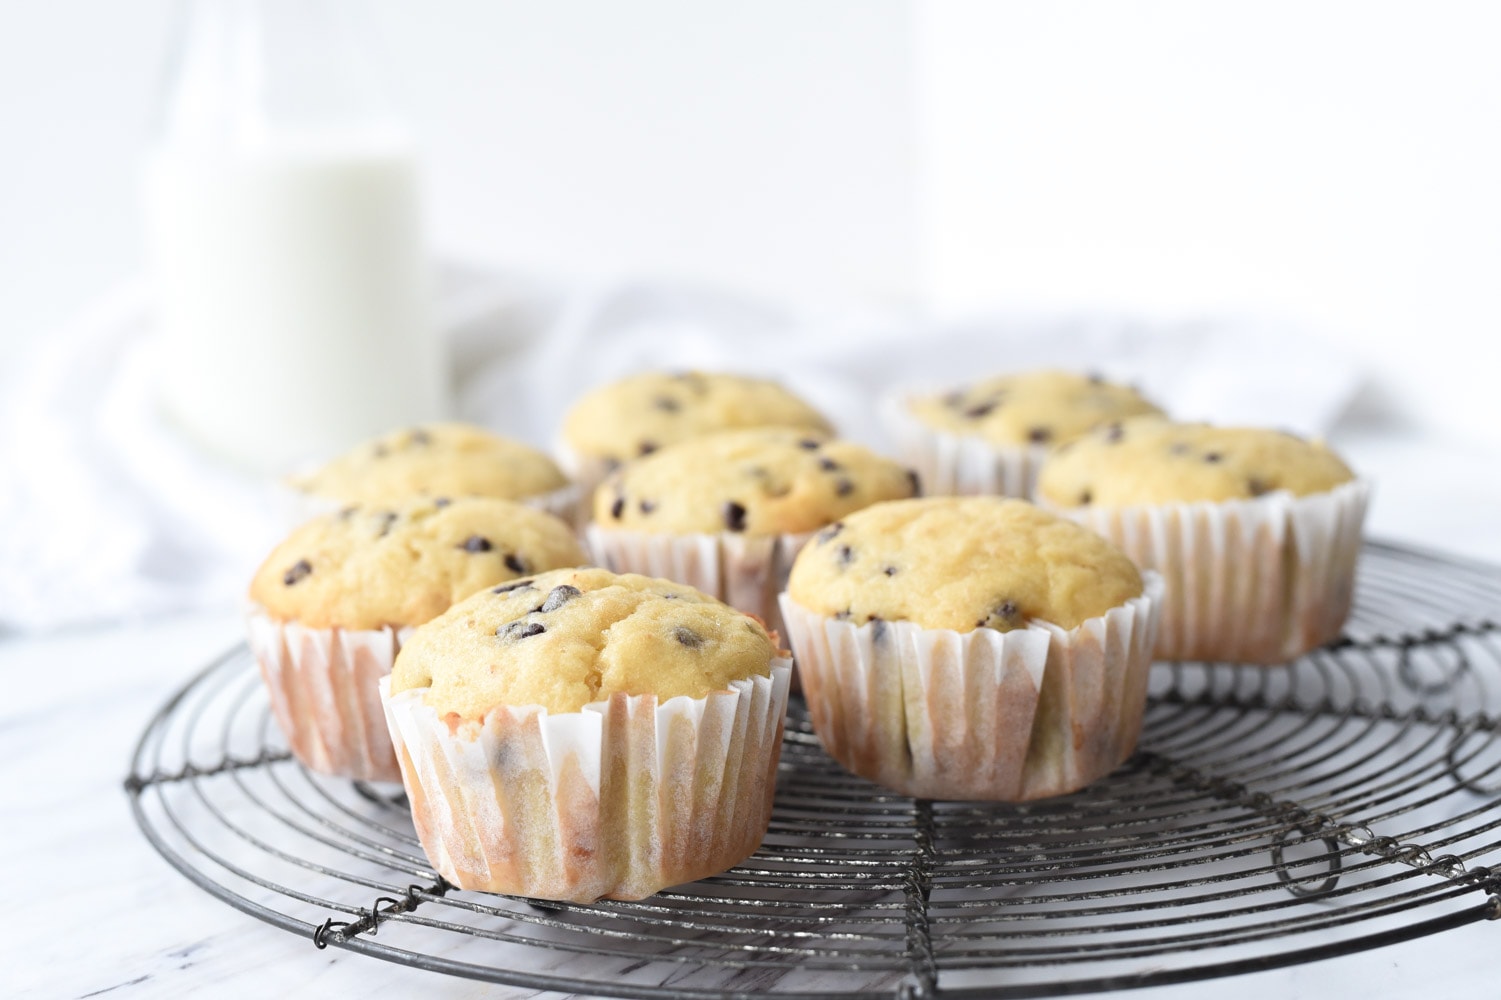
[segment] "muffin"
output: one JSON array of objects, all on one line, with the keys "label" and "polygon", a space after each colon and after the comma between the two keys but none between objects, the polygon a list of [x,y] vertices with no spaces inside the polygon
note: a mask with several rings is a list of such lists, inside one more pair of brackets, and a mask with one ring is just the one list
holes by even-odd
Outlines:
[{"label": "muffin", "polygon": [[834,429],[823,415],[775,381],[733,374],[690,372],[650,372],[631,376],[595,389],[578,400],[566,415],[562,433],[562,449],[577,479],[588,490],[625,463],[675,443],[713,432],[763,427],[782,427],[829,435]]},{"label": "muffin", "polygon": [[457,423],[439,423],[395,431],[358,446],[312,473],[292,478],[291,485],[307,494],[335,504],[380,504],[412,497],[450,498],[476,496],[519,501],[572,520],[576,513],[579,493],[552,459],[536,449],[472,425]]},{"label": "muffin", "polygon": [[250,584],[249,642],[271,696],[271,708],[296,757],[315,771],[361,779],[393,781],[401,779],[377,694],[377,681],[388,672],[406,633],[473,593],[534,573],[588,562],[568,525],[547,513],[511,501],[483,498],[412,500],[386,507],[351,506],[302,525],[270,553]]},{"label": "muffin", "polygon": [[888,399],[882,412],[904,459],[918,469],[930,495],[994,495],[1032,497],[1038,470],[1050,449],[1073,440],[1102,423],[1161,412],[1133,388],[1107,382],[1102,377],[1059,371],[1041,371],[999,376],[941,393],[895,396]]},{"label": "muffin", "polygon": [[906,795],[934,799],[1021,801],[1074,792],[1114,769],[1131,754],[1140,731],[1162,582],[1152,573],[1143,574],[1114,546],[1088,530],[1015,499],[977,497],[910,500],[876,504],[826,528],[799,554],[781,604],[814,728],[829,753],[847,769]]},{"label": "muffin", "polygon": [[756,851],[769,823],[791,666],[757,622],[683,584],[581,568],[551,572],[480,592],[413,633],[382,693],[420,841],[436,870],[459,888],[561,900],[640,899],[672,885],[720,873]]},{"label": "muffin", "polygon": [[788,429],[764,428],[707,435],[673,445],[619,470],[595,491],[588,538],[597,563],[617,571],[647,573],[685,582],[764,620],[779,630],[776,596],[784,587],[794,558],[813,532],[873,502],[916,496],[920,485],[912,471],[857,444]]},{"label": "muffin", "polygon": [[1117,542],[1139,565],[1155,569],[1165,577],[1166,592],[1156,654],[1161,658],[1272,664],[1285,662],[1339,637],[1353,599],[1355,566],[1370,488],[1329,448],[1282,431],[1183,424],[1144,418],[1107,425],[1054,454],[1045,465],[1039,482],[1040,500]]}]

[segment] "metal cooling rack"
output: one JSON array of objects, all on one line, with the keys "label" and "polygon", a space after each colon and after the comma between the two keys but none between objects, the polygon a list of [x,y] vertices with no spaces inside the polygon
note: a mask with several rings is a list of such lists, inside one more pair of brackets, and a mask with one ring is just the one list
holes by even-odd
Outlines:
[{"label": "metal cooling rack", "polygon": [[637,902],[550,904],[455,890],[433,872],[419,848],[398,786],[378,788],[311,774],[287,756],[249,654],[242,646],[205,668],[162,708],[142,736],[125,783],[138,824],[167,861],[208,892],[257,917],[304,936],[306,947],[338,947],[425,969],[531,988],[633,997],[803,996],[995,997],[1056,995],[1206,978],[1325,958],[1501,917],[1501,817],[1501,571],[1379,544],[1366,549],[1347,638],[1284,669],[1191,664],[1157,666],[1140,751],[1113,776],[1071,797],[1018,806],[911,801],[846,774],[822,752],[799,702],[791,710],[772,826],[759,853],[732,871]]}]

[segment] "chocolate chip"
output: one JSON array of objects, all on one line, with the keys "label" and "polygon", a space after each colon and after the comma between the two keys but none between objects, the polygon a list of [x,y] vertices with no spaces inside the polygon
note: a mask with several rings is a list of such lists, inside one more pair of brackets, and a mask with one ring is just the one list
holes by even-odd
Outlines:
[{"label": "chocolate chip", "polygon": [[996,613],[1001,616],[1009,619],[1016,617],[1018,610],[1017,606],[1012,600],[1005,600],[997,609]]},{"label": "chocolate chip", "polygon": [[433,504],[438,508],[443,508],[451,504],[451,499],[447,497],[436,497]]},{"label": "chocolate chip", "polygon": [[825,471],[837,471],[841,468],[838,462],[831,458],[824,456],[819,459],[819,467]]},{"label": "chocolate chip", "polygon": [[743,532],[746,528],[746,520],[747,512],[745,506],[735,501],[731,500],[725,502],[722,509],[723,518],[727,528],[733,532]]},{"label": "chocolate chip", "polygon": [[1212,464],[1216,464],[1222,461],[1223,455],[1217,452],[1210,452],[1203,455],[1203,460],[1207,463]]},{"label": "chocolate chip", "polygon": [[847,479],[841,479],[836,482],[835,492],[837,496],[844,497],[849,495],[854,492],[855,488],[854,483]]},{"label": "chocolate chip", "polygon": [[970,407],[962,412],[964,417],[971,419],[979,419],[984,417],[993,412],[998,404],[993,400]]},{"label": "chocolate chip", "polygon": [[427,432],[421,429],[416,429],[411,432],[410,437],[410,442],[415,445],[424,446],[431,444],[431,437]]},{"label": "chocolate chip", "polygon": [[642,441],[638,446],[638,454],[641,456],[646,456],[658,450],[658,446],[655,442],[649,441]]},{"label": "chocolate chip", "polygon": [[1031,428],[1028,433],[1028,440],[1033,443],[1047,443],[1052,437],[1052,432],[1050,428],[1040,426]]},{"label": "chocolate chip", "polygon": [[471,535],[458,547],[469,553],[479,553],[491,551],[493,547],[491,542],[486,538],[476,535]]},{"label": "chocolate chip", "polygon": [[542,623],[530,622],[514,621],[497,630],[497,636],[509,639],[523,639],[547,632],[546,628]]},{"label": "chocolate chip", "polygon": [[607,457],[602,460],[604,468],[607,473],[616,471],[623,465],[619,459],[612,457]]},{"label": "chocolate chip", "polygon": [[349,520],[352,515],[359,509],[357,505],[343,507],[338,513],[339,520]]},{"label": "chocolate chip", "polygon": [[888,577],[894,576],[898,572],[898,568],[894,566],[888,565],[883,568],[882,572]]},{"label": "chocolate chip", "polygon": [[837,559],[841,564],[846,566],[852,563],[855,557],[852,547],[848,545],[841,545],[837,551]]},{"label": "chocolate chip", "polygon": [[378,535],[378,537],[385,537],[389,532],[394,524],[398,519],[398,515],[394,512],[389,511],[381,512],[382,521]]},{"label": "chocolate chip", "polygon": [[837,612],[833,615],[834,619],[842,621],[850,619],[852,615],[852,609],[847,609],[843,611]]},{"label": "chocolate chip", "polygon": [[661,396],[654,399],[653,404],[655,408],[664,412],[673,413],[679,412],[681,408],[680,404],[674,399],[665,396]]},{"label": "chocolate chip", "polygon": [[613,519],[617,520],[621,519],[627,502],[623,496],[618,496],[611,505],[610,512]]},{"label": "chocolate chip", "polygon": [[1092,492],[1087,489],[1081,492],[1078,499],[1078,505],[1083,506],[1090,505],[1092,502]]},{"label": "chocolate chip", "polygon": [[911,496],[916,497],[921,496],[921,480],[918,472],[912,468],[905,471],[911,488]]},{"label": "chocolate chip", "polygon": [[569,585],[560,585],[550,591],[545,601],[538,610],[545,613],[554,611],[573,599],[581,596],[582,592],[579,588]]},{"label": "chocolate chip", "polygon": [[816,450],[821,446],[821,442],[815,439],[806,438],[798,441],[798,446],[805,450]]},{"label": "chocolate chip", "polygon": [[493,588],[491,593],[500,594],[527,589],[533,589],[533,580],[529,579],[525,579],[512,582]]},{"label": "chocolate chip", "polygon": [[821,531],[817,535],[817,541],[821,544],[829,542],[842,531],[845,526],[843,522],[836,522]]},{"label": "chocolate chip", "polygon": [[1247,488],[1251,496],[1255,497],[1263,495],[1271,490],[1271,486],[1264,481],[1255,477],[1249,477],[1247,484]]},{"label": "chocolate chip", "polygon": [[674,629],[673,635],[677,642],[686,647],[696,649],[702,646],[704,641],[703,637],[690,629],[682,626],[679,626]]},{"label": "chocolate chip", "polygon": [[1016,627],[1021,624],[1021,618],[1017,604],[1013,600],[1007,599],[997,605],[986,618],[977,623],[977,627],[989,627],[1004,630]]},{"label": "chocolate chip", "polygon": [[283,579],[286,586],[293,586],[312,573],[312,567],[306,559],[302,559],[297,562],[284,573]]},{"label": "chocolate chip", "polygon": [[504,565],[510,570],[519,574],[527,572],[527,567],[524,561],[516,554],[511,553],[504,556]]},{"label": "chocolate chip", "polygon": [[649,515],[658,507],[654,501],[643,499],[639,503],[639,508],[642,515]]},{"label": "chocolate chip", "polygon": [[669,592],[664,594],[660,595],[663,599],[680,599],[681,595],[674,593]]},{"label": "chocolate chip", "polygon": [[868,620],[872,628],[871,636],[873,641],[882,641],[886,635],[887,629],[886,622],[878,616],[872,615]]},{"label": "chocolate chip", "polygon": [[1114,443],[1121,441],[1124,437],[1124,432],[1123,425],[1119,422],[1113,422],[1106,427],[1105,439],[1107,442]]}]

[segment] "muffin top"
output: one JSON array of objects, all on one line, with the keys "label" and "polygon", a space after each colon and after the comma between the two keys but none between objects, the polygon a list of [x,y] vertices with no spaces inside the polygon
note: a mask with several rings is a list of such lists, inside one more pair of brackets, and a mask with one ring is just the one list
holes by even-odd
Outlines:
[{"label": "muffin top", "polygon": [[876,501],[912,497],[919,491],[916,473],[855,443],[828,440],[818,435],[777,427],[713,434],[678,443],[616,472],[595,491],[594,514],[600,526],[653,533],[705,533],[732,532],[759,535],[806,532],[816,529]]},{"label": "muffin top", "polygon": [[813,612],[855,622],[906,620],[923,627],[968,632],[981,627],[1004,631],[1022,627],[1037,618],[1068,630],[1141,594],[1144,585],[1136,566],[1121,552],[1094,532],[1019,500],[990,497],[939,497],[881,503],[860,511],[820,532],[795,560],[788,588],[793,601]]},{"label": "muffin top", "polygon": [[566,443],[577,455],[619,465],[670,444],[717,431],[759,427],[790,427],[829,435],[833,428],[822,415],[775,381],[738,375],[694,372],[670,373],[653,372],[634,375],[594,390],[577,401],[565,418],[563,433]]},{"label": "muffin top", "polygon": [[305,492],[347,503],[379,503],[416,496],[443,497],[477,496],[517,499],[541,495],[568,486],[568,479],[548,456],[528,446],[466,423],[439,423],[395,431],[357,447],[309,475],[294,478],[291,484]]},{"label": "muffin top", "polygon": [[1263,429],[1214,427],[1206,424],[1177,424],[1149,417],[1107,425],[1051,455],[1040,473],[1039,496],[1059,508],[1087,505],[1116,506],[1251,498],[1282,489],[1298,496],[1328,491],[1355,478],[1343,461],[1320,443],[1307,441],[1287,432]]},{"label": "muffin top", "polygon": [[979,436],[996,445],[1056,445],[1074,439],[1102,423],[1145,414],[1160,414],[1160,410],[1131,387],[1110,383],[1098,376],[1058,371],[1042,371],[994,377],[939,395],[912,398],[908,404],[912,414],[927,425],[954,433]]},{"label": "muffin top", "polygon": [[556,517],[515,502],[486,498],[465,498],[442,500],[413,499],[386,507],[352,507],[304,523],[270,553],[253,578],[248,596],[276,620],[293,620],[314,628],[370,629],[420,625],[476,591],[526,574],[589,562],[568,525]]},{"label": "muffin top", "polygon": [[425,702],[441,716],[475,721],[499,705],[542,705],[551,713],[574,712],[616,694],[656,694],[661,701],[680,695],[697,698],[754,675],[767,675],[777,650],[764,628],[752,618],[688,586],[659,579],[590,568],[553,571],[479,592],[411,635],[395,661],[390,692],[429,687]]}]

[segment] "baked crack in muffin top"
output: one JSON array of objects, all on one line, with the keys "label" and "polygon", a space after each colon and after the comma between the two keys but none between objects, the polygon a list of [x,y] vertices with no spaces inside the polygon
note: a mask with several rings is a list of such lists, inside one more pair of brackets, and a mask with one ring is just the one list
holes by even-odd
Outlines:
[{"label": "baked crack in muffin top", "polygon": [[555,713],[575,712],[615,694],[702,697],[737,680],[768,675],[777,649],[759,622],[685,585],[633,574],[614,574],[602,569],[572,569],[540,574],[480,592],[415,632],[404,646],[393,669],[391,693],[427,687],[426,702],[442,717],[476,721],[498,706],[540,705]]},{"label": "baked crack in muffin top", "polygon": [[595,491],[593,516],[601,527],[655,533],[741,533],[763,535],[812,531],[876,501],[913,497],[920,489],[915,472],[852,442],[830,440],[808,432],[769,428],[714,434],[682,442],[621,469]]},{"label": "baked crack in muffin top", "polygon": [[569,525],[551,515],[516,502],[487,498],[413,500],[386,506],[352,506],[301,525],[268,555],[251,582],[249,596],[272,618],[319,628],[371,629],[420,625],[476,591],[535,572],[588,563]]},{"label": "baked crack in muffin top", "polygon": [[1056,507],[1149,505],[1179,502],[1245,500],[1280,490],[1303,496],[1328,491],[1355,478],[1348,466],[1326,446],[1283,431],[1174,423],[1159,419],[1141,418],[1106,425],[1050,456],[1039,477],[1039,497]]},{"label": "baked crack in muffin top", "polygon": [[1019,500],[990,497],[940,497],[879,503],[851,515],[821,531],[799,554],[789,579],[790,598],[809,611],[860,624],[873,621],[911,621],[923,627],[968,632],[982,627],[1006,632],[1040,619],[1068,630],[1141,594],[1144,586],[1137,568],[1121,551],[1094,532]]},{"label": "baked crack in muffin top", "polygon": [[548,456],[524,444],[469,424],[437,423],[395,431],[354,448],[313,473],[291,479],[293,486],[308,493],[346,503],[377,503],[417,496],[448,497],[480,496],[517,500],[549,493],[567,486],[568,479]]},{"label": "baked crack in muffin top", "polygon": [[761,427],[788,427],[828,436],[834,429],[823,415],[775,381],[738,375],[689,371],[678,373],[651,372],[635,375],[595,389],[577,401],[565,418],[563,438],[576,455],[618,466],[680,441],[719,431]]},{"label": "baked crack in muffin top", "polygon": [[996,445],[1057,445],[1074,439],[1102,423],[1145,414],[1160,414],[1160,410],[1131,387],[1111,383],[1098,376],[1059,371],[1042,371],[993,377],[942,394],[912,398],[908,404],[911,414],[927,425],[957,434],[979,436]]}]

